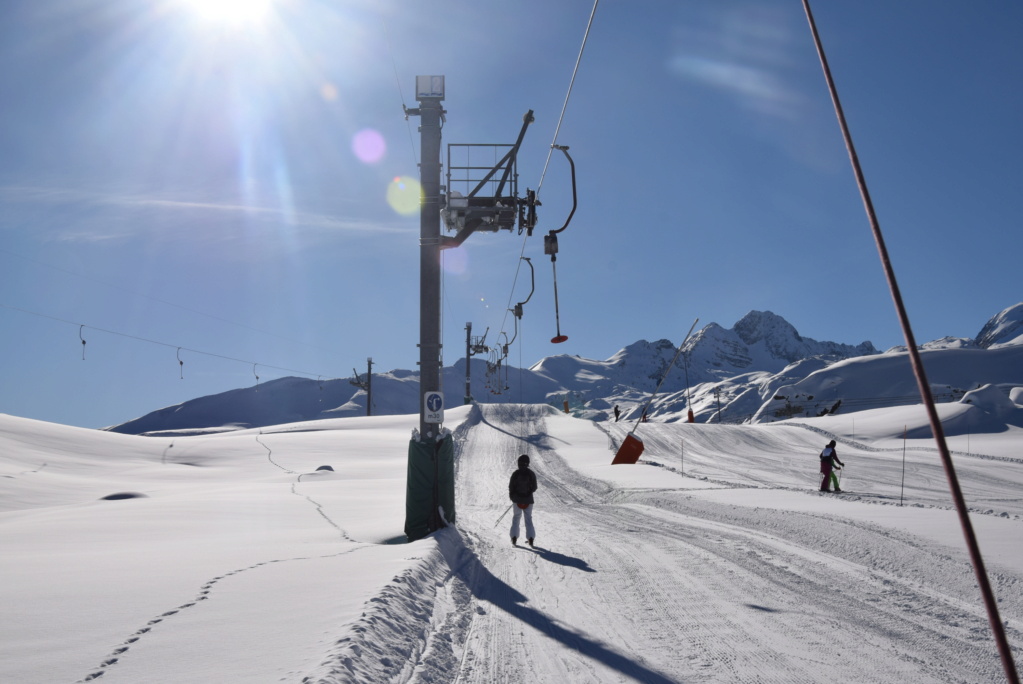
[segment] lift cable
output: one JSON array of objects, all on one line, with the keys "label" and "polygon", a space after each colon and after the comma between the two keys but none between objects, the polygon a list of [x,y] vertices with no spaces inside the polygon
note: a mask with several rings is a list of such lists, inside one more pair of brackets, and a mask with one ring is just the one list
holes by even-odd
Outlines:
[{"label": "lift cable", "polygon": [[206,318],[262,334],[274,337],[292,344],[336,355],[336,350],[332,350],[305,342],[274,332],[182,305],[172,301],[140,292],[120,285],[73,270],[67,269],[0,247],[0,253],[7,254],[23,262],[30,262],[42,267],[55,271],[63,273],[125,293],[131,296],[149,300]]},{"label": "lift cable", "polygon": [[402,105],[402,110],[405,114],[405,118],[409,136],[413,159],[418,167],[418,155],[415,142],[414,137],[409,119],[408,109],[406,105],[393,47],[387,22],[382,12],[381,14],[381,23],[382,23],[389,54],[390,54],[399,95]]},{"label": "lift cable", "polygon": [[1015,666],[1011,649],[991,586],[952,459],[923,364],[915,339],[865,179],[852,139],[808,0],[802,0],[804,9],[861,196],[904,337],[921,398],[925,406],[972,563],[975,577],[980,588],[988,619],[1007,681],[1013,684],[1019,684],[1020,680]]},{"label": "lift cable", "polygon": [[180,357],[180,352],[183,351],[240,363],[250,364],[254,367],[261,366],[271,369],[311,377],[317,377],[323,374],[319,374],[256,362],[191,348],[141,337],[129,334],[71,321],[7,304],[0,303],[0,307],[67,324],[79,326],[79,335],[83,349],[83,360],[85,341],[83,334],[85,328],[125,338],[175,349],[179,365],[183,377],[183,362]]},{"label": "lift cable", "polygon": [[[570,81],[551,145],[534,197],[538,198],[541,187],[554,151],[557,147],[557,141],[560,130],[568,105],[584,52],[591,30],[599,2],[599,0],[595,0],[588,20],[578,55],[572,73]],[[505,330],[508,314],[512,312],[512,304],[526,249],[526,239],[531,235],[531,231],[523,237],[520,253],[508,298],[504,316],[501,323],[501,331]],[[574,163],[573,166],[573,180],[574,178]],[[558,232],[564,229],[564,225]],[[560,329],[557,334],[560,336]],[[575,207],[572,212],[574,215]]]},{"label": "lift cable", "polygon": [[567,108],[574,84],[594,19],[599,0],[594,0],[593,7],[586,28],[566,95],[561,113],[555,131],[550,150],[539,181],[536,192],[538,196],[557,141],[560,130]]}]

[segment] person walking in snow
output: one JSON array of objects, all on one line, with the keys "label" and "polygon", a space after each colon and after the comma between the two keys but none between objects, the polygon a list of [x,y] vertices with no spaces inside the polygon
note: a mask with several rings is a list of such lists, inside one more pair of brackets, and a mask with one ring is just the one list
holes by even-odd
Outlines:
[{"label": "person walking in snow", "polygon": [[[834,483],[834,492],[841,492],[837,476],[834,474],[834,470],[845,465],[840,460],[835,449],[836,445],[836,440],[831,440],[820,454],[820,458],[821,466],[820,470],[823,475],[821,482],[820,491],[824,492],[828,492],[832,491],[830,487],[832,482]],[[837,462],[838,467],[834,466]]]},{"label": "person walking in snow", "polygon": [[522,454],[518,459],[518,468],[511,476],[509,483],[509,496],[514,506],[514,510],[510,533],[512,544],[517,545],[520,528],[520,520],[524,515],[527,543],[532,547],[534,543],[535,532],[532,520],[532,510],[534,501],[533,494],[537,489],[537,482],[535,474],[529,467],[530,461],[528,455]]},{"label": "person walking in snow", "polygon": [[615,422],[618,422],[620,418],[620,407],[616,404],[614,407]]}]

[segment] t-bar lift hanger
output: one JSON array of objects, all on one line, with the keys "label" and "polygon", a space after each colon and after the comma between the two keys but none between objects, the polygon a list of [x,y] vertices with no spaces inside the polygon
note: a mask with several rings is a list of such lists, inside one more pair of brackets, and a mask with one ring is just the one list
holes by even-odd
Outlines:
[{"label": "t-bar lift hanger", "polygon": [[565,230],[568,226],[577,208],[577,192],[574,162],[568,152],[568,146],[554,144],[553,147],[562,151],[570,163],[573,195],[573,207],[564,225],[559,229],[550,231],[545,237],[544,242],[545,254],[549,254],[551,258],[553,273],[554,293],[557,335],[551,339],[551,343],[561,343],[568,340],[568,336],[561,333],[560,328],[560,318],[556,266],[556,257],[558,250],[557,234]]}]

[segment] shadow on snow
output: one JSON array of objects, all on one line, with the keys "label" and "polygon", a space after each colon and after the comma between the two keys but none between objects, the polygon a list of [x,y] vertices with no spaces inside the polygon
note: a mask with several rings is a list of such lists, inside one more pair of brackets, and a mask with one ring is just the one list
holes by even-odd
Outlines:
[{"label": "shadow on snow", "polygon": [[[652,684],[673,684],[676,680],[636,662],[577,630],[564,626],[542,612],[527,605],[528,597],[491,573],[468,547],[456,529],[449,527],[436,533],[440,550],[450,569],[451,575],[461,579],[477,600],[486,601],[560,643],[629,677]],[[536,550],[553,562],[593,572],[584,561],[538,549]]]}]

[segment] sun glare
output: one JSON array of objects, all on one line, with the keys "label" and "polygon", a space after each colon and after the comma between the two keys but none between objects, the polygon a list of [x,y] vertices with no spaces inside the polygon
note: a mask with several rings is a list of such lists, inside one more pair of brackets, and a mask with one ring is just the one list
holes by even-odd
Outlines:
[{"label": "sun glare", "polygon": [[254,24],[262,23],[270,13],[274,0],[181,0],[188,6],[202,19],[214,23],[235,25]]}]

